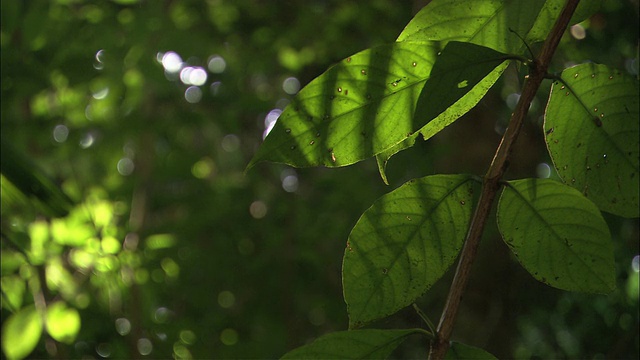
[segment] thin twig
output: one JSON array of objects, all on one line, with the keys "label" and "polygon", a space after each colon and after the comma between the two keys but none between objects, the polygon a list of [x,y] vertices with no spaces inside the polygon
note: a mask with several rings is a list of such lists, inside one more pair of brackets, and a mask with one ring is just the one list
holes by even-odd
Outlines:
[{"label": "thin twig", "polygon": [[495,198],[500,187],[500,181],[508,165],[509,156],[526,117],[529,108],[542,81],[545,77],[552,57],[567,26],[572,15],[577,7],[579,0],[568,0],[543,46],[539,56],[530,67],[531,71],[525,82],[521,96],[504,135],[484,179],[481,195],[473,217],[448,296],[443,313],[440,320],[435,338],[432,340],[429,358],[435,360],[443,359],[449,347],[449,343],[462,295],[469,278],[471,266],[476,256],[478,244]]}]

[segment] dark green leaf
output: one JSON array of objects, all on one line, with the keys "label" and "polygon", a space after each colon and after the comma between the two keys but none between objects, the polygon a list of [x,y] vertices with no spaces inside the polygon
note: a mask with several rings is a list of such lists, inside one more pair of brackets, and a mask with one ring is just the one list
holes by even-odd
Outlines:
[{"label": "dark green leaf", "polygon": [[545,138],[551,157],[559,175],[564,182],[579,190],[603,210],[624,217],[639,217],[639,196],[640,190],[639,157],[639,94],[638,81],[606,66],[589,63],[576,66],[563,71],[562,78],[565,83],[557,82],[553,84],[544,122]]},{"label": "dark green leaf", "polygon": [[309,344],[293,350],[284,355],[281,359],[386,359],[394,349],[404,341],[409,335],[424,332],[420,329],[392,330],[365,329],[363,330],[343,331],[330,333],[319,338]]},{"label": "dark green leaf", "polygon": [[371,321],[385,317],[412,303],[429,289],[446,271],[456,258],[464,240],[473,208],[473,187],[475,180],[465,175],[436,175],[410,181],[399,188],[378,199],[360,218],[350,234],[343,262],[343,283],[345,300],[347,304],[351,328],[359,327]]},{"label": "dark green leaf", "polygon": [[49,178],[31,161],[11,146],[4,137],[0,143],[2,155],[0,162],[0,173],[24,194],[34,196],[38,199],[43,209],[49,216],[60,217],[67,215],[69,211],[73,206],[72,200]]},{"label": "dark green leaf", "polygon": [[565,290],[595,293],[607,293],[615,289],[615,279],[613,249],[611,238],[607,225],[595,205],[573,188],[549,179],[524,179],[510,182],[505,188],[499,202],[497,213],[498,226],[504,240],[525,269],[540,281],[551,286]]},{"label": "dark green leaf", "polygon": [[439,44],[430,42],[404,42],[376,47],[351,56],[333,67],[304,87],[282,114],[247,168],[261,161],[281,162],[297,167],[320,166],[334,167],[348,165],[373,156],[397,144],[418,130],[411,121],[417,100],[440,49]]},{"label": "dark green leaf", "polygon": [[492,360],[497,359],[496,357],[482,349],[475,347],[456,342],[452,342],[448,351],[445,356],[445,360],[466,360],[470,359],[485,360]]},{"label": "dark green leaf", "polygon": [[[506,55],[488,48],[468,43],[449,42],[438,57],[420,95],[414,115],[414,128],[420,128],[420,133],[426,141],[449,125],[473,108],[482,98],[497,80],[509,64],[505,59]],[[413,145],[418,135],[414,134],[399,144],[377,155],[379,170],[384,181],[388,184],[384,170],[386,163],[392,155]]]}]

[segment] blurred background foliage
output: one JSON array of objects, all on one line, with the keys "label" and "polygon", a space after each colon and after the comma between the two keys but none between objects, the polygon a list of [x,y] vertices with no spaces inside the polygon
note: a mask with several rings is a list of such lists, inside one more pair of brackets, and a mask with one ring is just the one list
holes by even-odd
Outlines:
[{"label": "blurred background foliage", "polygon": [[[391,159],[388,170],[391,187],[382,185],[374,160],[339,169],[294,169],[276,164],[261,165],[244,175],[243,170],[273,122],[299,88],[336,62],[363,49],[393,41],[424,1],[400,1],[123,0],[101,1],[65,0],[3,1],[1,5],[2,259],[2,358],[274,358],[327,332],[347,329],[347,318],[341,290],[341,261],[347,235],[361,213],[378,197],[410,178],[436,173],[484,173],[517,98],[524,70],[511,69],[475,110],[428,142],[423,142]],[[616,246],[618,289],[606,296],[567,293],[538,284],[514,262],[493,225],[487,229],[455,332],[456,340],[483,347],[501,358],[638,358],[638,221],[607,216]],[[601,62],[638,76],[638,1],[607,1],[601,12],[567,32],[551,71],[586,61]],[[555,177],[543,145],[540,123],[549,88],[544,85],[514,155],[508,178]],[[447,275],[419,304],[437,322],[452,274]],[[407,359],[426,355],[424,339],[416,339],[403,345],[394,356]],[[407,310],[377,326],[422,326],[415,314]]]}]

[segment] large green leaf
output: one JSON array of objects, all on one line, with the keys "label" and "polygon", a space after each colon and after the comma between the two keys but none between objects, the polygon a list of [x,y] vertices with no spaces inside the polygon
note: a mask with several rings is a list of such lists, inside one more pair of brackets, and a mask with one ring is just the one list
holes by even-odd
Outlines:
[{"label": "large green leaf", "polygon": [[482,349],[464,344],[456,342],[452,342],[448,351],[445,356],[445,360],[468,360],[472,359],[483,360],[492,360],[497,359],[496,357]]},{"label": "large green leaf", "polygon": [[473,186],[477,182],[467,175],[436,175],[412,180],[377,200],[360,218],[349,236],[343,262],[343,287],[349,315],[350,328],[355,328],[377,319],[383,318],[412,303],[429,289],[446,271],[458,255],[468,228],[473,208]]},{"label": "large green leaf", "polygon": [[433,136],[455,121],[474,107],[489,90],[508,66],[507,55],[485,47],[469,43],[453,41],[448,43],[438,57],[419,97],[414,116],[414,127],[418,127],[422,124],[426,124],[415,134],[391,148],[377,155],[379,170],[384,181],[388,184],[384,170],[387,161],[392,155],[413,145],[419,134],[426,140]]},{"label": "large green leaf", "polygon": [[579,190],[603,210],[624,217],[639,217],[639,196],[640,189],[639,158],[639,92],[638,81],[606,66],[588,63],[564,70],[561,77],[564,82],[555,82],[552,87],[544,122],[545,138],[551,157],[559,175],[563,181]]},{"label": "large green leaf", "polygon": [[[564,4],[565,0],[433,0],[419,12],[409,23],[398,37],[397,41],[450,41],[454,40],[473,43],[507,53],[521,54],[526,46],[516,33],[531,43],[544,40],[552,27]],[[600,7],[601,0],[591,1],[581,1],[572,22],[582,21]]]},{"label": "large green leaf", "polygon": [[394,349],[404,341],[410,335],[423,332],[425,330],[417,329],[391,330],[367,329],[362,330],[344,331],[330,333],[319,338],[309,344],[293,350],[284,355],[281,359],[386,359]]},{"label": "large green leaf", "polygon": [[541,282],[560,289],[596,293],[607,293],[615,289],[615,281],[613,248],[608,227],[596,206],[575,189],[550,179],[525,179],[510,182],[505,188],[500,199],[497,211],[498,226],[504,240],[525,269]]},{"label": "large green leaf", "polygon": [[34,306],[27,306],[12,315],[4,321],[2,328],[2,346],[4,353],[8,359],[23,359],[29,355],[37,345],[42,333],[42,320]]},{"label": "large green leaf", "polygon": [[412,121],[416,102],[441,47],[437,42],[404,42],[380,46],[361,52],[345,59],[305,86],[282,114],[247,168],[261,161],[279,162],[299,167],[324,165],[328,167],[345,166],[373,156],[393,146],[412,134],[424,125],[415,126]]}]

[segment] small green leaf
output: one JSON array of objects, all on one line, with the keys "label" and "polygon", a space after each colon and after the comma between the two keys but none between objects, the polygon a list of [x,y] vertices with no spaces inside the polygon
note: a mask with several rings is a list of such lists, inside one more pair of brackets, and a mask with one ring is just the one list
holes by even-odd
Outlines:
[{"label": "small green leaf", "polygon": [[484,360],[497,360],[497,358],[491,354],[482,349],[464,344],[456,342],[452,342],[448,351],[445,356],[445,360],[467,360],[471,359]]},{"label": "small green leaf", "polygon": [[349,236],[343,262],[343,280],[344,296],[349,316],[350,328],[355,328],[389,315],[412,303],[429,289],[446,271],[458,255],[467,231],[473,208],[473,188],[476,181],[466,175],[436,175],[410,181],[379,199],[362,215]]},{"label": "small green leaf", "polygon": [[22,359],[28,356],[34,349],[38,343],[42,332],[42,320],[34,306],[28,306],[9,316],[4,322],[2,328],[2,346],[4,353],[8,359]]},{"label": "small green leaf", "polygon": [[615,280],[613,247],[608,227],[596,206],[575,189],[550,179],[525,179],[510,182],[505,188],[500,199],[497,211],[498,227],[505,242],[526,270],[541,282],[560,289],[593,293],[608,293],[615,288]]},{"label": "small green leaf", "polygon": [[8,276],[3,276],[0,280],[1,287],[2,291],[2,307],[7,309],[13,312],[15,309],[19,309],[22,305],[24,294],[26,290],[26,285],[25,280],[18,275],[12,275]]},{"label": "small green leaf", "polygon": [[66,303],[60,301],[48,306],[46,317],[46,327],[49,334],[54,339],[60,342],[70,344],[74,341],[80,329],[81,324],[79,312],[74,308],[67,307]]},{"label": "small green leaf", "polygon": [[411,121],[418,96],[430,72],[440,47],[438,43],[426,42],[405,42],[379,46],[356,54],[335,65],[304,87],[282,114],[247,168],[263,161],[270,161],[284,163],[297,167],[321,166],[334,167],[349,165],[373,156],[393,146],[415,132]]},{"label": "small green leaf", "polygon": [[330,333],[319,338],[309,344],[293,350],[284,355],[281,359],[386,359],[397,346],[399,345],[410,335],[425,332],[420,329],[392,330],[365,329],[363,330],[343,331]]},{"label": "small green leaf", "polygon": [[563,70],[561,77],[564,82],[555,82],[552,87],[544,122],[545,140],[557,172],[564,182],[579,190],[602,210],[624,217],[636,217],[640,216],[639,131],[639,92],[638,81],[606,66],[588,63]]}]

